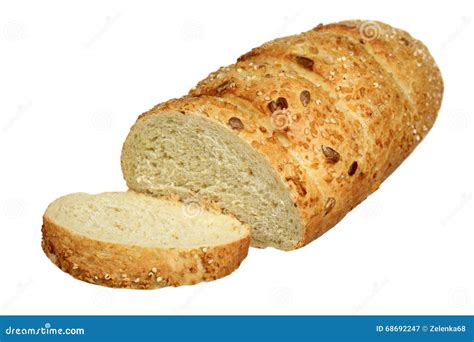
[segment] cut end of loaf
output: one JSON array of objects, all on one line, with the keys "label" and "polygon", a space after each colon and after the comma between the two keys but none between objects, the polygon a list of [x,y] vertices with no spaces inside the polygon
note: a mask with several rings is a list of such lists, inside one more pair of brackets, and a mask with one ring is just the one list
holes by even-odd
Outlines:
[{"label": "cut end of loaf", "polygon": [[303,228],[296,208],[285,184],[265,159],[243,140],[218,123],[201,117],[192,113],[184,114],[177,112],[163,112],[158,115],[148,116],[138,121],[132,129],[124,145],[122,155],[122,169],[128,185],[133,190],[158,196],[169,195],[177,195],[185,201],[208,201],[216,204],[252,227],[252,245],[256,247],[265,247],[270,246],[285,250],[295,249],[303,238]]},{"label": "cut end of loaf", "polygon": [[169,286],[191,285],[203,281],[211,281],[229,274],[235,270],[246,256],[250,242],[250,229],[234,218],[216,211],[175,201],[155,198],[131,192],[124,193],[106,193],[95,195],[80,193],[68,195],[58,199],[49,206],[44,216],[42,247],[46,254],[58,267],[79,279],[90,283],[113,287],[148,289]]}]

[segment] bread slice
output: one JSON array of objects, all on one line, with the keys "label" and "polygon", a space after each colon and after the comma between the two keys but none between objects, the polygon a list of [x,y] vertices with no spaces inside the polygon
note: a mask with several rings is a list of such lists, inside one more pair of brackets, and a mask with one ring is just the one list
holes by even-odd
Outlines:
[{"label": "bread slice", "polygon": [[112,192],[93,195],[82,193],[71,194],[60,198],[49,205],[43,219],[43,236],[42,247],[47,256],[61,269],[76,278],[91,283],[111,287],[146,289],[195,284],[202,281],[211,281],[225,276],[233,272],[247,255],[250,242],[250,228],[231,216],[225,215],[212,208],[204,208],[193,202],[185,203],[169,199],[161,199],[131,192]]}]

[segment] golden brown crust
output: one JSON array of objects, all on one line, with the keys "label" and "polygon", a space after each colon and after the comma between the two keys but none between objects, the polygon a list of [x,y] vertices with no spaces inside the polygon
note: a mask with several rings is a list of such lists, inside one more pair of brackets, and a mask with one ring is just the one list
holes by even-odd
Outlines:
[{"label": "golden brown crust", "polygon": [[145,247],[133,245],[125,245],[95,240],[75,233],[54,223],[45,215],[43,219],[42,235],[43,233],[42,247],[49,259],[61,269],[76,278],[90,283],[109,287],[139,289],[152,289],[170,286],[192,285],[204,281],[211,281],[228,275],[238,268],[240,264],[247,255],[250,242],[250,234],[241,239],[224,245],[193,248],[171,248]]},{"label": "golden brown crust", "polygon": [[[423,118],[430,118],[424,123],[433,123],[441,104],[444,87],[440,71],[433,58],[424,44],[418,40],[413,38],[409,33],[380,22],[370,21],[352,20],[323,26],[315,30],[322,32],[329,31],[335,34],[346,36],[363,42],[365,47],[377,60],[383,67],[393,74],[410,95],[417,109],[419,117],[416,121],[424,121]],[[373,27],[375,36],[371,36],[363,31]]]},{"label": "golden brown crust", "polygon": [[[261,46],[240,57],[236,63],[212,73],[191,90],[188,96],[159,105],[143,115],[159,114],[162,110],[202,115],[228,128],[230,134],[237,134],[263,155],[287,185],[305,226],[305,233],[297,247],[303,246],[321,235],[343,218],[349,211],[377,188],[413,150],[432,127],[441,104],[443,84],[439,70],[425,46],[405,32],[379,22],[348,21],[329,25],[318,25],[315,29],[293,36],[276,39]],[[236,116],[240,121],[238,130],[231,128],[228,121]],[[368,25],[375,25],[375,38],[365,31]]]}]

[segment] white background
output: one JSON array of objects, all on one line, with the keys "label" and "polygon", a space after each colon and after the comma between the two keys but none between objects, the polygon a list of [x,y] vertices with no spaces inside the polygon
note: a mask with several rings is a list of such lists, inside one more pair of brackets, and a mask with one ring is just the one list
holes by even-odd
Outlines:
[{"label": "white background", "polygon": [[[419,314],[474,314],[474,272],[473,167],[474,133],[473,104],[474,28],[470,1],[458,2],[346,1],[201,1],[177,1],[131,2],[113,1],[82,1],[72,5],[61,1],[1,2],[0,10],[0,314]],[[417,149],[379,189],[327,234],[303,249],[287,253],[271,249],[252,251],[235,274],[218,281],[197,286],[149,291],[118,290],[103,288],[78,281],[57,269],[43,254],[40,246],[42,215],[47,205],[58,196],[77,191],[96,192],[126,189],[119,165],[121,145],[137,115],[159,102],[185,94],[195,83],[220,66],[232,63],[239,55],[270,39],[307,30],[321,22],[327,23],[352,18],[380,20],[404,29],[427,44],[442,70],[446,89],[442,108],[433,130]]]}]

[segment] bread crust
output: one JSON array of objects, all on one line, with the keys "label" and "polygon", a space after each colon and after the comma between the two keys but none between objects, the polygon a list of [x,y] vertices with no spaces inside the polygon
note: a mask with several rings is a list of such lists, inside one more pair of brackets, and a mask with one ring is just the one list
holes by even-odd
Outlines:
[{"label": "bread crust", "polygon": [[[320,236],[338,222],[359,203],[378,188],[423,139],[434,123],[442,101],[443,83],[439,69],[425,46],[405,32],[383,23],[353,20],[327,25],[319,25],[310,31],[268,42],[240,57],[236,63],[213,72],[190,91],[189,95],[160,104],[143,114],[139,118],[171,111],[188,115],[201,115],[227,128],[230,134],[236,134],[261,153],[287,186],[304,224],[304,233],[296,248],[303,246]],[[363,24],[375,25],[378,32],[374,39],[363,34]],[[227,123],[236,116],[243,124],[243,129],[234,129]],[[281,115],[289,124],[279,125],[275,118],[276,114]]]},{"label": "bread crust", "polygon": [[216,280],[230,274],[237,269],[247,255],[250,242],[250,232],[241,239],[223,245],[191,248],[172,248],[146,247],[135,245],[127,245],[94,240],[82,235],[77,234],[55,223],[45,214],[43,218],[42,238],[42,247],[45,253],[52,262],[65,272],[80,280],[93,284],[116,288],[145,289],[153,289],[171,286],[193,285],[200,282]]}]

